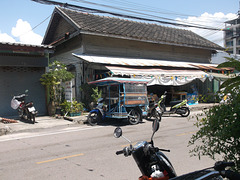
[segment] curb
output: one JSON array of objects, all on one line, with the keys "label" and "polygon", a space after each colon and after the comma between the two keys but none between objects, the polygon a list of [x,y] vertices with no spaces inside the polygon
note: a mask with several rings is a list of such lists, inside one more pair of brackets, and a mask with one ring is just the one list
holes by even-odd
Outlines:
[{"label": "curb", "polygon": [[[54,122],[60,120],[65,121],[65,120],[70,122],[70,124],[77,124],[84,125],[82,124],[87,124],[87,118],[88,114],[84,114],[80,116],[69,117],[65,117],[61,116],[60,117],[56,116],[56,117],[43,116],[41,120],[40,121],[41,116],[40,118],[39,116],[39,122],[43,124],[43,126],[39,127],[33,127],[29,128],[30,129],[51,128],[50,127],[64,126],[69,125],[68,123],[60,124],[55,123],[54,125]],[[4,127],[0,127],[0,136],[8,134],[15,132],[26,131],[28,130],[28,128],[23,129],[21,130],[14,130],[14,128],[10,126],[12,126],[12,124],[19,124],[17,123],[10,123],[10,125],[4,124],[5,125]],[[218,105],[218,103],[207,104],[207,103],[205,104],[193,105],[189,106],[191,112],[192,111],[199,111],[208,109],[216,105]],[[45,128],[44,126],[45,124],[43,123],[46,123],[46,126]],[[49,122],[49,120],[52,121],[49,123]],[[50,125],[47,124],[48,122]]]}]

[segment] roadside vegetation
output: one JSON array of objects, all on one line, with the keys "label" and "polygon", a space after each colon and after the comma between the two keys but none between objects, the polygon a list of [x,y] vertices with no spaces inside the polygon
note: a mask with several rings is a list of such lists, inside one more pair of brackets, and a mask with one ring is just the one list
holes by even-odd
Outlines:
[{"label": "roadside vegetation", "polygon": [[[205,116],[201,117],[197,117],[197,121],[195,124],[199,129],[191,138],[189,142],[189,146],[195,146],[190,151],[191,156],[198,156],[199,158],[202,156],[208,156],[215,160],[220,156],[226,161],[234,161],[236,170],[240,171],[240,93],[240,76],[237,76],[224,82],[221,86],[221,93],[227,97],[225,103],[220,104],[213,107],[208,110],[204,111]],[[233,58],[227,58],[228,61],[219,65],[219,67],[234,67],[236,71],[240,71],[240,61]]]}]

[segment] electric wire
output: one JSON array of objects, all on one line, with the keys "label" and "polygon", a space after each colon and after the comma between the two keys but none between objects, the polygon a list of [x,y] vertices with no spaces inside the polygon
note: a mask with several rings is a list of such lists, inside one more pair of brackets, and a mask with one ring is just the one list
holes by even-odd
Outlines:
[{"label": "electric wire", "polygon": [[98,13],[109,14],[115,16],[119,16],[119,17],[135,19],[140,20],[152,22],[156,22],[158,23],[171,25],[175,26],[188,27],[192,27],[196,28],[212,30],[220,31],[223,29],[219,29],[212,27],[200,26],[196,25],[192,25],[181,23],[177,23],[166,21],[159,20],[146,18],[129,15],[124,14],[120,13],[113,12],[101,10],[98,9],[85,7],[71,4],[58,2],[57,1],[47,0],[31,0],[33,1],[44,4],[52,5],[56,5],[58,6],[70,8],[76,10],[81,10],[93,12]]},{"label": "electric wire", "polygon": [[[171,21],[175,21],[187,24],[197,26],[202,26],[201,24],[193,23],[186,22],[179,20],[173,19],[162,17],[157,16],[153,15],[151,15],[143,13],[130,10],[124,9],[117,7],[101,4],[87,1],[83,0],[70,0],[76,2],[80,2],[89,4],[93,5],[102,6],[102,7],[115,9],[128,12],[133,13],[139,15],[143,15],[143,17],[152,17],[166,20]],[[207,26],[205,24],[205,28],[206,27],[212,28],[213,27]]]},{"label": "electric wire", "polygon": [[50,15],[38,24],[32,28],[30,30],[23,33],[15,37],[17,38],[22,36],[28,33],[29,32],[33,31],[35,29],[42,24],[48,19],[50,19],[48,18],[52,15]]}]

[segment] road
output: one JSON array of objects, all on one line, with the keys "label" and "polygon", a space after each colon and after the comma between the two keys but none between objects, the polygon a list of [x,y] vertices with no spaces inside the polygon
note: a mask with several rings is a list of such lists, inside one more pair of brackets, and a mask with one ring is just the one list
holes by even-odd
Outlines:
[{"label": "road", "polygon": [[[118,156],[114,153],[129,144],[122,138],[117,139],[113,137],[113,132],[116,126],[122,126],[124,136],[130,139],[133,143],[142,140],[150,140],[152,121],[143,121],[145,122],[137,125],[128,125],[123,122],[121,123],[104,125],[93,127],[86,125],[74,126],[66,128],[50,129],[37,132],[26,132],[18,134],[12,134],[4,136],[0,136],[0,179],[15,180],[33,180],[47,179],[52,180],[69,179],[73,180],[78,179],[88,180],[93,179],[99,179],[130,180],[137,179],[141,175],[132,157],[125,157],[121,155]],[[164,153],[169,157],[178,175],[211,166],[215,163],[211,159],[204,157],[200,160],[196,157],[190,157],[189,152],[188,142],[192,134],[197,131],[196,127],[192,125],[196,120],[171,115],[170,117],[163,117],[159,131],[154,136],[155,146],[162,148],[169,149],[172,151]]]}]

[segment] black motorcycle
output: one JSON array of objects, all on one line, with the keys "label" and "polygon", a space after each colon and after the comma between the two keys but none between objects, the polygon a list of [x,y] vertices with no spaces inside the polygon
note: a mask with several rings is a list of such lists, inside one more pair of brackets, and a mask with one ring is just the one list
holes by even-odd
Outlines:
[{"label": "black motorcycle", "polygon": [[153,121],[153,133],[150,142],[145,141],[141,141],[137,143],[134,147],[131,143],[131,141],[126,138],[122,135],[122,129],[119,127],[116,128],[114,132],[114,137],[118,138],[122,137],[130,143],[130,146],[125,147],[124,149],[116,152],[117,155],[122,154],[127,157],[128,156],[132,155],[142,174],[142,176],[138,179],[145,180],[149,180],[155,178],[156,180],[159,179],[167,179],[176,177],[176,174],[174,169],[171,163],[168,159],[161,151],[165,151],[170,152],[170,150],[160,149],[158,147],[154,147],[153,137],[155,133],[159,128],[159,122],[157,119]]},{"label": "black motorcycle", "polygon": [[231,170],[226,170],[227,167],[235,166],[233,162],[229,162],[219,161],[215,163],[214,167],[212,167],[193,172],[176,177],[171,179],[172,180],[210,180],[223,180],[223,178],[226,178],[230,180],[240,180],[240,174]]},{"label": "black motorcycle", "polygon": [[26,90],[25,93],[18,96],[14,96],[12,100],[11,101],[11,107],[18,110],[19,117],[22,119],[31,121],[34,125],[35,121],[35,118],[38,112],[35,108],[33,104],[33,102],[26,102],[25,100],[28,95],[27,94],[28,90]]},{"label": "black motorcycle", "polygon": [[130,143],[130,145],[126,147],[122,150],[116,152],[117,155],[122,154],[126,157],[132,155],[142,174],[139,180],[223,180],[224,177],[230,180],[240,180],[240,173],[229,170],[230,169],[226,170],[227,167],[235,166],[233,162],[227,162],[219,161],[215,163],[214,167],[207,168],[197,171],[192,172],[179,176],[177,176],[173,167],[169,159],[160,151],[165,151],[170,152],[170,150],[160,149],[158,147],[154,147],[153,138],[154,134],[159,128],[159,122],[156,118],[153,123],[153,133],[150,142],[142,141],[138,142],[133,146],[130,140],[122,135],[122,129],[118,126],[114,131],[114,137],[118,138],[122,137]]},{"label": "black motorcycle", "polygon": [[147,112],[146,119],[151,119],[153,117],[155,119],[159,119],[157,120],[161,121],[162,113],[159,107],[158,108],[158,103],[154,102],[155,101],[151,101],[150,100],[149,105],[147,109]]}]

